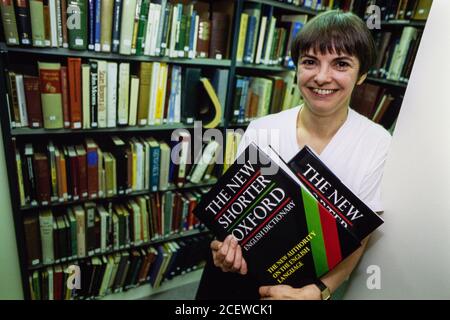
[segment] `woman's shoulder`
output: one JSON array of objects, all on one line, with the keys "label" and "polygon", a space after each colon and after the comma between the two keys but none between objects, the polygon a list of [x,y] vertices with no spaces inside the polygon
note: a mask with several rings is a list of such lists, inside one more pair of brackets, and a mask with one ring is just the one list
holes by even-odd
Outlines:
[{"label": "woman's shoulder", "polygon": [[352,125],[353,129],[359,131],[358,134],[363,135],[367,139],[371,139],[369,140],[380,142],[389,145],[391,141],[392,137],[390,133],[382,126],[380,124],[376,123],[352,109],[350,109],[350,113],[352,118]]}]

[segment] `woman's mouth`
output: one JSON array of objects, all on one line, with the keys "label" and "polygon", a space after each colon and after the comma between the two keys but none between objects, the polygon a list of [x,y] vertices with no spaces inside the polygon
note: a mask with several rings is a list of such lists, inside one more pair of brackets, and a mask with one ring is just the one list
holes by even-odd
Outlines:
[{"label": "woman's mouth", "polygon": [[310,88],[310,89],[316,96],[323,97],[327,97],[332,95],[339,90],[335,89],[324,89]]}]

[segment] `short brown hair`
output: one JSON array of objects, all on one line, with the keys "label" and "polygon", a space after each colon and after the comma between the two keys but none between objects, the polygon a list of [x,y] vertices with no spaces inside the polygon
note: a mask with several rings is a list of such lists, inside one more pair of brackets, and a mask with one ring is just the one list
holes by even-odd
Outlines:
[{"label": "short brown hair", "polygon": [[315,53],[319,52],[322,54],[331,53],[335,53],[339,54],[343,53],[354,56],[358,59],[360,64],[359,75],[366,74],[373,65],[376,58],[376,51],[374,41],[370,31],[362,20],[356,15],[350,12],[343,12],[339,10],[331,10],[320,14],[309,21],[299,32],[293,42],[291,48],[291,56],[296,66],[300,56],[307,53],[311,48]]}]

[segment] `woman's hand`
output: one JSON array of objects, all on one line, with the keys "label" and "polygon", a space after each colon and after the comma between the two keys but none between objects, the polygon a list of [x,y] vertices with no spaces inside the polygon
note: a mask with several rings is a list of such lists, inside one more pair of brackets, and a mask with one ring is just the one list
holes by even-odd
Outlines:
[{"label": "woman's hand", "polygon": [[321,300],[321,293],[319,289],[316,285],[312,284],[311,285],[307,285],[301,288],[294,288],[288,285],[263,286],[259,288],[259,292],[261,299],[266,300]]},{"label": "woman's hand", "polygon": [[210,246],[212,250],[214,265],[221,268],[223,272],[237,272],[243,275],[247,274],[247,264],[245,260],[242,255],[242,250],[236,239],[232,235],[228,235],[223,242],[218,241],[216,240],[212,241]]}]

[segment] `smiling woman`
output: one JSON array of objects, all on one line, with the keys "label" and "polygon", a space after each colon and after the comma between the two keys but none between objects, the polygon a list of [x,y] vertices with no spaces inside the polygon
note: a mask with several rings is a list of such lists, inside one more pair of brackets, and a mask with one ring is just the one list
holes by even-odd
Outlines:
[{"label": "smiling woman", "polygon": [[[291,48],[293,61],[297,62],[297,73],[298,85],[304,100],[304,104],[287,110],[252,121],[248,127],[241,141],[237,155],[243,151],[249,143],[253,142],[264,148],[270,144],[281,156],[285,161],[289,161],[306,144],[315,151],[319,157],[340,179],[349,188],[367,205],[374,211],[383,211],[380,192],[380,188],[384,165],[390,143],[391,137],[385,129],[351,109],[349,105],[354,88],[364,81],[375,57],[374,42],[369,31],[363,21],[354,14],[333,10],[318,15],[305,25],[298,34]],[[289,299],[318,299],[329,298],[345,281],[350,275],[365,249],[367,239],[364,240],[361,247],[331,271],[320,279],[311,280],[311,284],[298,288],[283,285],[268,287],[260,287],[247,274],[247,265],[241,248],[233,237],[229,236],[223,242],[215,241],[211,242],[212,258],[206,265],[197,295],[198,299],[236,299],[240,298]],[[275,137],[282,138],[277,141],[273,141]]]}]

